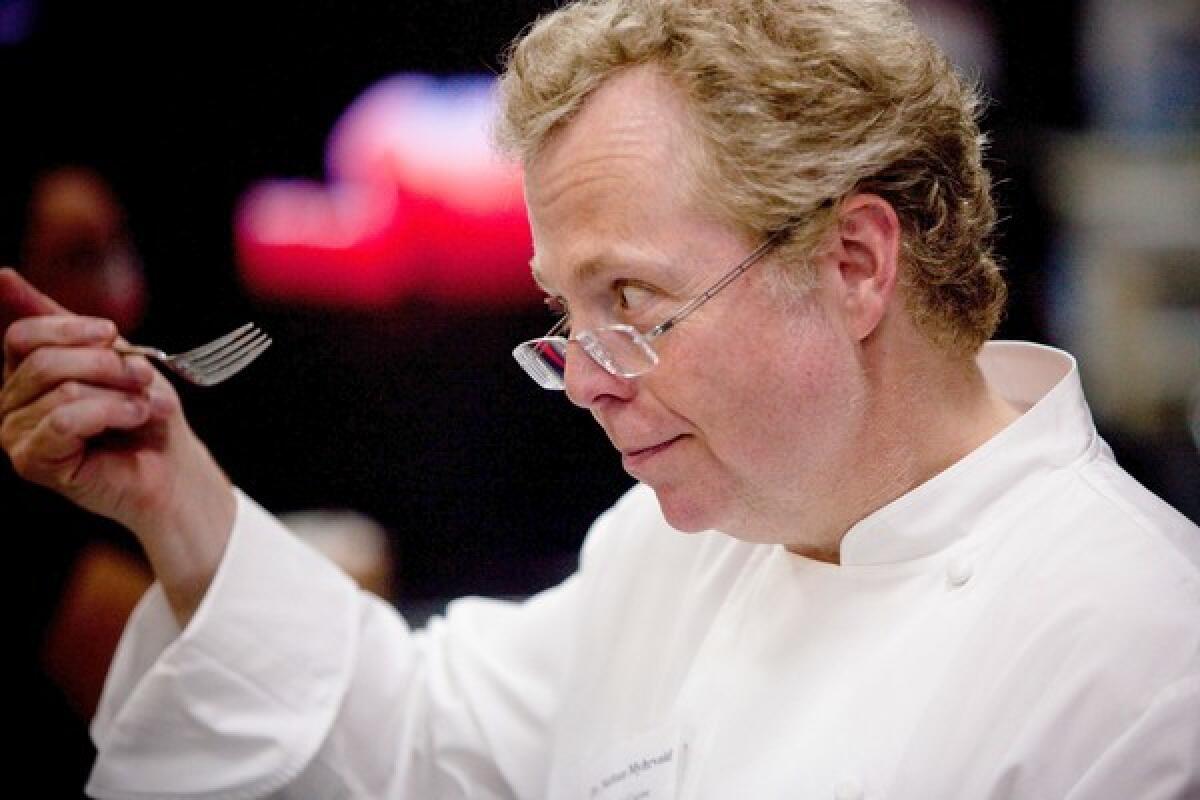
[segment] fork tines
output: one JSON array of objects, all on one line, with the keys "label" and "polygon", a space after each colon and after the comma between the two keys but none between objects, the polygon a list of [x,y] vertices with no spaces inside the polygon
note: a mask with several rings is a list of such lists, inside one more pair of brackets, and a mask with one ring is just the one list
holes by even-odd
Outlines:
[{"label": "fork tines", "polygon": [[199,347],[174,356],[170,361],[194,382],[201,385],[211,385],[221,382],[246,366],[270,346],[272,339],[252,323],[247,323],[234,331]]}]

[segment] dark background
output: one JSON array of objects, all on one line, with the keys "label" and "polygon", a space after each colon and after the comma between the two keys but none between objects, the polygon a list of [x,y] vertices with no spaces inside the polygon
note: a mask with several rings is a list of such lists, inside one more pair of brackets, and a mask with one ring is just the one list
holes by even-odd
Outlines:
[{"label": "dark background", "polygon": [[[322,177],[325,142],[333,123],[364,88],[402,70],[446,74],[495,70],[506,44],[550,2],[452,0],[435,3],[310,0],[293,3],[196,4],[24,3],[33,15],[28,38],[0,48],[4,116],[0,136],[0,263],[16,264],[30,185],[41,171],[65,164],[91,165],[110,180],[124,204],[149,283],[149,311],[138,338],[175,351],[252,319],[273,334],[275,345],[254,367],[214,392],[180,387],[192,423],[237,484],[274,512],[327,507],[359,510],[386,526],[399,568],[395,596],[402,609],[420,611],[462,593],[527,595],[569,572],[587,524],[631,482],[588,415],[531,385],[507,355],[513,344],[546,328],[546,313],[538,307],[473,312],[415,301],[374,312],[337,311],[264,303],[244,293],[233,266],[231,218],[235,201],[250,184],[265,177]],[[1000,336],[1048,341],[1043,265],[1053,225],[1034,178],[1045,129],[1075,130],[1087,124],[1078,86],[1078,2],[992,4],[999,59],[987,121],[995,140],[991,161],[1005,223],[999,245],[1008,265],[1014,303]],[[31,653],[74,549],[98,529],[48,498],[16,488],[4,464],[5,534],[25,618],[17,649]],[[79,725],[67,732],[51,726],[52,712],[34,705],[25,750],[34,763],[59,764],[45,779],[45,796],[66,796],[81,783],[89,753]],[[1182,505],[1196,500],[1178,493],[1158,456],[1110,431],[1126,464],[1152,488]],[[107,528],[99,534],[131,547],[125,533]]]}]

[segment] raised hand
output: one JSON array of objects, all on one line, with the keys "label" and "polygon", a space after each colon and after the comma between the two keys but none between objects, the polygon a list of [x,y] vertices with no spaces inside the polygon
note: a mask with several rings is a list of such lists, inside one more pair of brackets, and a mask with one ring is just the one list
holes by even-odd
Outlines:
[{"label": "raised hand", "polygon": [[232,524],[236,506],[229,483],[184,419],[178,398],[169,382],[141,357],[121,356],[110,347],[118,335],[112,322],[72,315],[7,269],[0,271],[0,321],[5,322],[3,384],[0,388],[0,442],[20,476],[57,491],[83,508],[125,524],[140,539],[178,617],[185,622],[201,599],[220,560]]}]

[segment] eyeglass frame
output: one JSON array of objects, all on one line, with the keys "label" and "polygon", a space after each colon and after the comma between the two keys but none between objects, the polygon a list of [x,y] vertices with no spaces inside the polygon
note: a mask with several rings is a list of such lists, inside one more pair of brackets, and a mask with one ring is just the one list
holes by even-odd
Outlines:
[{"label": "eyeglass frame", "polygon": [[[754,250],[707,289],[679,308],[666,319],[644,334],[628,324],[617,323],[596,328],[582,330],[565,337],[556,333],[569,322],[569,313],[563,315],[545,335],[523,342],[515,347],[512,352],[514,358],[530,378],[542,388],[553,391],[565,390],[565,352],[571,341],[579,342],[591,360],[614,377],[631,379],[643,376],[656,367],[660,358],[651,343],[675,327],[680,322],[715,296],[762,259],[785,238],[790,229],[785,228],[770,235]],[[604,331],[618,331],[628,336],[648,357],[649,367],[637,372],[622,372],[617,370],[610,353],[595,339],[595,334]],[[561,344],[563,348],[564,372],[557,386],[549,386],[530,370],[520,353],[534,350],[538,344]],[[542,361],[546,359],[535,353],[534,357]]]}]

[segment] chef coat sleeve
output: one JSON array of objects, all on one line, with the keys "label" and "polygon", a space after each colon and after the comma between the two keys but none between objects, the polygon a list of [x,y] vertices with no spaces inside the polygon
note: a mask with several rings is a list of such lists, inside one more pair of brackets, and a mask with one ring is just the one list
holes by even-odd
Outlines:
[{"label": "chef coat sleeve", "polygon": [[576,578],[521,605],[481,600],[461,601],[427,631],[413,635],[393,608],[360,590],[347,577],[239,491],[236,525],[213,583],[188,625],[180,630],[157,584],[139,603],[118,647],[91,730],[99,754],[86,790],[97,798],[201,798],[486,797],[536,796],[543,791],[549,755],[548,731],[572,648]]},{"label": "chef coat sleeve", "polygon": [[1169,685],[1159,692],[1145,712],[1101,756],[1067,795],[1067,800],[1108,800],[1112,798],[1137,798],[1141,800],[1184,800],[1200,797],[1200,674],[1191,674]]}]

